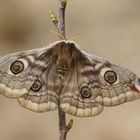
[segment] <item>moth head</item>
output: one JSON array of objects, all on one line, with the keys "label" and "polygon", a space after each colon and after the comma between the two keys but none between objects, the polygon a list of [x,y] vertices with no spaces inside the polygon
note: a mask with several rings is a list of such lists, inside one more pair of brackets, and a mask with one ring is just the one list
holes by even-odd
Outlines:
[{"label": "moth head", "polygon": [[76,46],[74,42],[69,42],[67,43],[70,47],[74,48]]},{"label": "moth head", "polygon": [[63,47],[66,48],[72,48],[70,49],[76,48],[77,45],[76,44],[74,41],[66,40],[61,40],[63,41],[59,41],[54,44],[54,46],[60,47],[60,45],[63,49]]}]

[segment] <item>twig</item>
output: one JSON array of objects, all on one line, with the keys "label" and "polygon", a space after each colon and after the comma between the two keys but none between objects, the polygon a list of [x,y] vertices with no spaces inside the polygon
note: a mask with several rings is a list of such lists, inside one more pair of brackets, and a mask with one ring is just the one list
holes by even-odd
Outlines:
[{"label": "twig", "polygon": [[65,30],[65,11],[67,3],[67,0],[58,0],[58,13],[59,11],[58,20],[53,10],[50,10],[50,16],[51,20],[56,27],[59,35],[58,35],[60,40],[62,40],[66,39]]},{"label": "twig", "polygon": [[[65,11],[67,3],[67,0],[58,0],[58,6],[59,10],[58,8],[59,13],[58,22],[58,31],[64,38],[65,39],[66,38],[65,31]],[[62,38],[61,38],[59,39],[64,39]]]},{"label": "twig", "polygon": [[66,140],[67,134],[72,127],[73,125],[73,120],[71,119],[68,124],[67,126],[66,123],[66,116],[64,112],[60,110],[62,109],[59,108],[58,110],[59,116],[59,140]]},{"label": "twig", "polygon": [[[67,3],[67,0],[58,0],[58,13],[59,11],[58,20],[53,10],[50,10],[50,17],[53,23],[56,27],[58,32],[59,39],[62,40],[66,39],[65,28],[65,11]],[[70,120],[67,126],[66,123],[66,115],[59,107],[58,111],[59,119],[59,140],[66,140],[67,134],[72,127],[73,125],[73,120]]]}]

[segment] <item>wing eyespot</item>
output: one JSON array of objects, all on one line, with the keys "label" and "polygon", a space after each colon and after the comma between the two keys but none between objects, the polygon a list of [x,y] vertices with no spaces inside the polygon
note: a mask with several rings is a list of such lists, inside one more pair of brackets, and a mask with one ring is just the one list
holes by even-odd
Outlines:
[{"label": "wing eyespot", "polygon": [[117,80],[117,76],[116,72],[112,71],[113,70],[109,70],[105,72],[104,76],[104,80],[110,84],[112,84],[116,82]]},{"label": "wing eyespot", "polygon": [[36,80],[33,84],[31,88],[31,90],[36,92],[40,90],[42,86],[41,81],[40,80]]},{"label": "wing eyespot", "polygon": [[80,91],[82,98],[83,98],[87,99],[91,97],[91,93],[89,88],[87,86],[83,86],[85,87],[82,87]]},{"label": "wing eyespot", "polygon": [[21,61],[17,60],[15,61],[11,64],[10,69],[13,74],[17,74],[21,73],[24,69],[24,63]]}]

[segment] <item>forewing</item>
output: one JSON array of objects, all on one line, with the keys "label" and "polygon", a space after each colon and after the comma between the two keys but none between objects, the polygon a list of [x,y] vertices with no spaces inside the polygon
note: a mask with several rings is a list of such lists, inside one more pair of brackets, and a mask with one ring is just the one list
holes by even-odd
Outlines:
[{"label": "forewing", "polygon": [[71,67],[69,75],[66,80],[65,84],[60,100],[60,106],[63,111],[69,114],[76,116],[85,117],[94,116],[100,114],[103,110],[104,106],[108,106],[109,107],[121,104],[130,101],[140,98],[140,86],[139,79],[135,74],[128,70],[119,66],[113,64],[101,58],[99,58],[95,56],[89,56],[85,54],[83,54],[78,58],[80,59],[75,59]]},{"label": "forewing", "polygon": [[[52,51],[53,50],[44,48],[45,49],[37,49],[23,52],[9,55],[5,56],[0,59],[0,92],[1,94],[6,96],[9,98],[17,98],[20,105],[30,110],[37,112],[43,112],[56,109],[57,107],[58,101],[58,97],[55,90],[56,85],[54,80],[56,77],[54,73],[55,73],[55,63],[56,57],[52,55]],[[20,65],[22,65],[23,69],[23,71],[21,68],[21,72],[17,70],[21,67],[18,67],[20,61]]]}]

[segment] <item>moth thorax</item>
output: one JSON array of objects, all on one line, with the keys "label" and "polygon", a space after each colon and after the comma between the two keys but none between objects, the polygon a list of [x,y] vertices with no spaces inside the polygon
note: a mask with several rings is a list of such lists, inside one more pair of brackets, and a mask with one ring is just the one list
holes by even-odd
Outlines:
[{"label": "moth thorax", "polygon": [[63,81],[68,73],[68,68],[67,67],[63,67],[63,65],[59,65],[57,68],[58,75],[61,81]]},{"label": "moth thorax", "polygon": [[65,76],[68,72],[70,68],[71,64],[71,56],[70,55],[66,53],[62,53],[62,55],[61,53],[59,57],[58,55],[57,64],[57,72],[63,76]]}]

